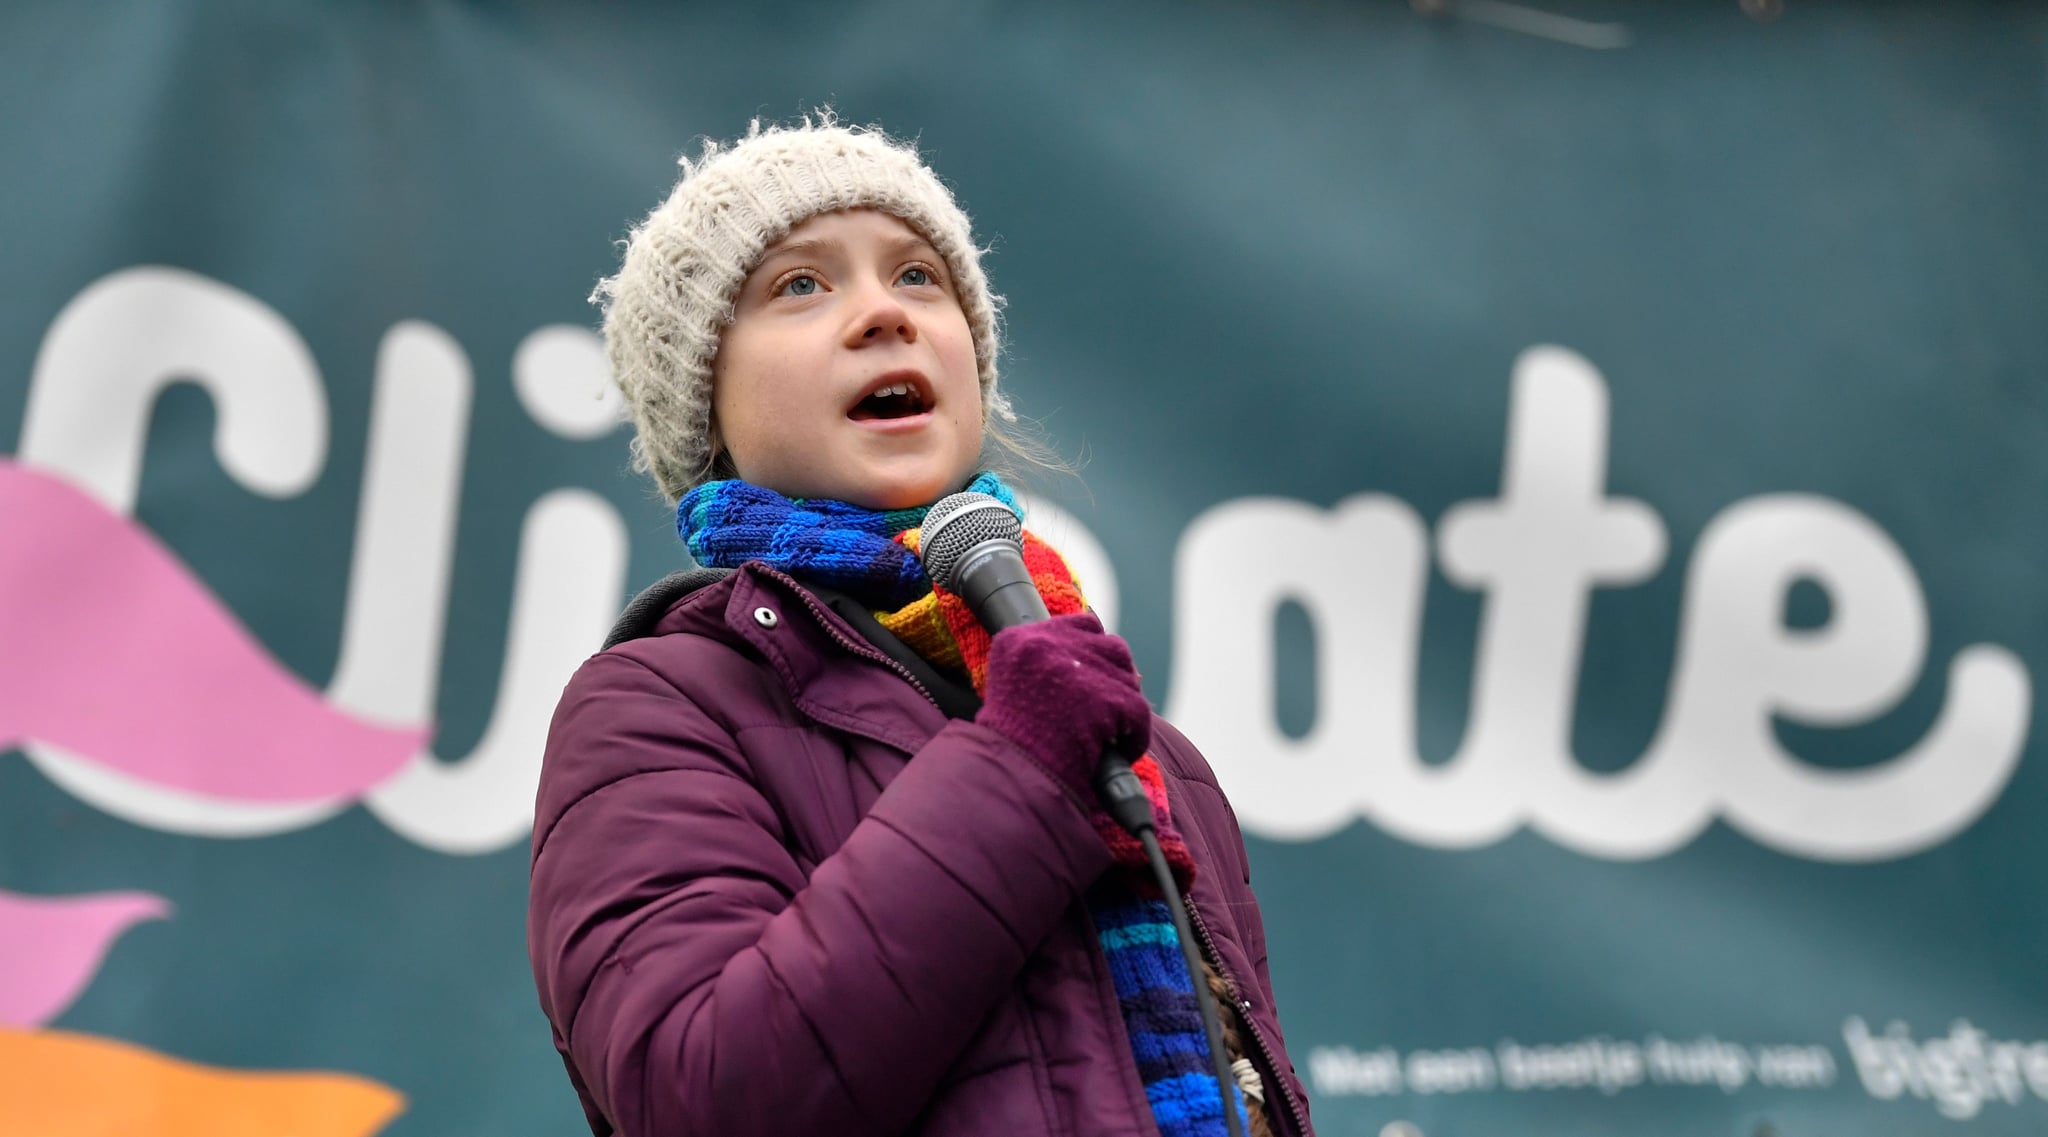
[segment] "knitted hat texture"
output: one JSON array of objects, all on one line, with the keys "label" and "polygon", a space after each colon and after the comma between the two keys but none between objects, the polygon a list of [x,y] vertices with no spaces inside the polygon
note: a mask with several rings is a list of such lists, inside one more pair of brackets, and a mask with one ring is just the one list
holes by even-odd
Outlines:
[{"label": "knitted hat texture", "polygon": [[788,127],[752,122],[746,136],[729,146],[708,140],[698,160],[681,159],[682,176],[666,200],[631,231],[619,273],[600,283],[591,299],[603,308],[604,337],[614,378],[635,419],[634,466],[652,475],[671,504],[710,475],[711,373],[723,328],[731,321],[738,289],[769,247],[813,215],[854,208],[874,208],[893,215],[920,233],[946,262],[975,345],[984,415],[1015,419],[1007,400],[997,389],[998,297],[992,296],[966,214],[909,143],[894,140],[878,129],[840,126],[826,113]]}]

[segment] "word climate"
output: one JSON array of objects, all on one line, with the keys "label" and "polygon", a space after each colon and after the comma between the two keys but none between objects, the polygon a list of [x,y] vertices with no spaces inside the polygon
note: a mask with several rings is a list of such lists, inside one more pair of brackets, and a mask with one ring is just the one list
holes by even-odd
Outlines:
[{"label": "word climate", "polygon": [[[1953,658],[1940,717],[1908,752],[1859,770],[1818,770],[1784,750],[1772,732],[1775,717],[1823,727],[1856,724],[1892,708],[1922,675],[1928,645],[1927,608],[1912,566],[1882,529],[1846,504],[1810,495],[1777,494],[1735,502],[1709,523],[1688,566],[1679,647],[1665,718],[1647,752],[1622,773],[1594,774],[1570,754],[1571,714],[1591,589],[1637,584],[1659,571],[1668,547],[1663,521],[1647,503],[1606,497],[1607,386],[1589,362],[1559,347],[1532,347],[1516,362],[1501,496],[1455,505],[1437,526],[1435,558],[1453,582],[1485,593],[1471,720],[1461,751],[1440,766],[1421,762],[1415,748],[1416,665],[1431,544],[1422,519],[1400,499],[1363,493],[1326,510],[1277,497],[1227,500],[1197,517],[1178,541],[1172,717],[1205,744],[1248,830],[1273,839],[1317,840],[1361,818],[1418,845],[1466,849],[1499,840],[1523,825],[1591,857],[1648,858],[1683,846],[1716,817],[1790,855],[1841,861],[1901,857],[1967,828],[2004,790],[2021,752],[2030,720],[2030,675],[2006,648],[1974,644]],[[37,357],[15,461],[81,490],[111,515],[134,516],[155,398],[171,383],[195,384],[216,406],[215,457],[243,490],[279,501],[303,494],[323,472],[331,443],[326,380],[296,328],[257,298],[186,270],[138,265],[90,284],[52,322]],[[426,727],[437,705],[475,379],[466,354],[444,330],[412,319],[389,328],[376,355],[347,594],[340,597],[341,643],[325,702],[369,721]],[[548,710],[572,669],[599,643],[624,594],[630,528],[609,501],[584,487],[560,486],[522,505],[502,666],[488,727],[468,754],[420,753],[362,800],[380,820],[413,842],[450,854],[480,854],[518,843],[527,834]],[[22,752],[56,783],[102,810],[157,829],[225,837],[251,837],[315,825],[352,804],[348,798],[246,803],[126,779],[102,760],[31,737]],[[526,335],[512,357],[511,387],[533,422],[563,439],[600,440],[619,424],[619,402],[594,333],[556,325]],[[1280,731],[1273,706],[1274,612],[1293,600],[1316,621],[1318,721],[1299,739]],[[1115,572],[1092,533],[1054,508],[1033,522],[1076,563],[1107,623],[1115,619]],[[1784,595],[1800,580],[1826,590],[1831,618],[1819,629],[1784,625]],[[1289,549],[1288,557],[1241,558],[1243,548]]]}]

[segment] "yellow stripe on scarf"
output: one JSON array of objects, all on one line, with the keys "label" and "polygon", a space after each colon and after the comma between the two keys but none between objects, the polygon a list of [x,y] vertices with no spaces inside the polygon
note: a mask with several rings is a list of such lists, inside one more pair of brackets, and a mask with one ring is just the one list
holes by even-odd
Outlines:
[{"label": "yellow stripe on scarf", "polygon": [[[979,669],[962,655],[960,639],[949,619],[943,593],[936,589],[894,612],[875,612],[878,622],[920,656],[943,669],[971,674],[978,691],[980,684]],[[1027,561],[1034,571],[1034,578],[1053,615],[1086,610],[1086,600],[1066,560],[1058,551],[1029,532],[1024,533]],[[913,528],[896,538],[914,553],[920,551],[921,529]]]},{"label": "yellow stripe on scarf", "polygon": [[926,594],[898,611],[875,613],[879,622],[923,658],[944,669],[965,672],[966,666],[942,613],[938,593]]}]

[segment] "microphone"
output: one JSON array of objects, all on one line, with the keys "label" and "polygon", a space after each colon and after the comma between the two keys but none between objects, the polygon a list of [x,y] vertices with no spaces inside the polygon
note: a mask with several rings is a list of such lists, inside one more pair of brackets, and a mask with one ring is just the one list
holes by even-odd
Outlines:
[{"label": "microphone", "polygon": [[[937,586],[961,597],[991,636],[1004,629],[1051,618],[1022,557],[1022,524],[1008,506],[989,494],[962,491],[941,499],[929,511],[921,531],[920,556],[927,574]],[[1094,781],[1095,791],[1112,818],[1136,837],[1156,827],[1142,784],[1131,768],[1131,758],[1113,748],[1102,756]]]},{"label": "microphone", "polygon": [[[920,558],[933,584],[961,597],[988,633],[1051,618],[1023,559],[1021,522],[1009,507],[991,495],[968,491],[949,495],[931,506],[921,531]],[[1186,909],[1159,842],[1150,803],[1128,757],[1114,746],[1101,757],[1093,785],[1108,814],[1143,844],[1152,872],[1169,907],[1203,1024],[1228,1135],[1244,1137],[1232,1090],[1236,1083],[1223,1038],[1220,1013],[1203,975],[1199,948]]]}]

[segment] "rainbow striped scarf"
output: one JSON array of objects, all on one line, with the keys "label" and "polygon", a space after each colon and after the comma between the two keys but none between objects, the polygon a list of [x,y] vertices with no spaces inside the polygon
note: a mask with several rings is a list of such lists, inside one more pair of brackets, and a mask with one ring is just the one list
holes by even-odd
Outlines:
[{"label": "rainbow striped scarf", "polygon": [[[677,530],[694,557],[704,566],[733,568],[753,560],[843,591],[877,608],[877,621],[928,661],[966,674],[979,695],[985,686],[990,637],[959,597],[931,585],[917,557],[920,528],[929,507],[881,512],[832,501],[794,500],[742,481],[718,481],[693,488],[678,505]],[[1091,818],[1122,870],[1129,894],[1117,900],[1091,900],[1090,907],[1148,1102],[1163,1137],[1220,1137],[1226,1130],[1196,997],[1169,910],[1154,881],[1142,846],[1098,807]],[[1026,532],[1024,559],[1053,616],[1083,611],[1086,603],[1063,557]],[[1195,862],[1173,825],[1162,770],[1149,754],[1132,764],[1151,801],[1163,849],[1183,894],[1191,887]],[[1013,492],[993,473],[982,473],[967,489],[991,495],[1022,515]],[[1243,1101],[1233,1089],[1232,1104],[1243,1119]]]}]

